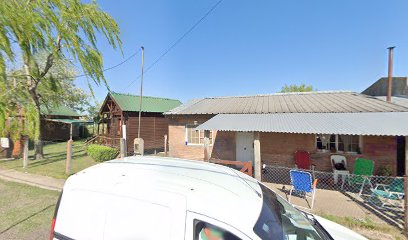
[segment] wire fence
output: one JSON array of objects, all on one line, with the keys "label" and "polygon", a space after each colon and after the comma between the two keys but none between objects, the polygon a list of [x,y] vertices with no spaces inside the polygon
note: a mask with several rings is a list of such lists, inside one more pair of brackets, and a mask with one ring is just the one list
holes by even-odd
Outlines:
[{"label": "wire fence", "polygon": [[400,177],[372,176],[355,175],[345,170],[341,171],[325,172],[310,170],[303,170],[285,167],[268,165],[264,165],[263,169],[262,180],[277,193],[289,200],[295,205],[318,214],[329,215],[344,217],[352,217],[358,219],[368,219],[380,223],[386,223],[398,228],[402,229],[404,222],[404,178]]}]

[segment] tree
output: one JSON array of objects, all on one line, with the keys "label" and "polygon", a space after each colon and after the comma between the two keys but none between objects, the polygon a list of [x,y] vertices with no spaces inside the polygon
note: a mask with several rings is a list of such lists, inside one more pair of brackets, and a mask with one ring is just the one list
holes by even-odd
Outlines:
[{"label": "tree", "polygon": [[[41,116],[40,109],[43,103],[47,101],[46,96],[39,94],[41,83],[48,81],[50,89],[56,91],[61,88],[61,79],[50,74],[50,70],[60,59],[73,59],[78,62],[84,72],[88,77],[88,86],[91,80],[97,84],[107,84],[103,74],[103,63],[102,56],[97,47],[97,34],[104,36],[113,48],[121,47],[119,36],[120,31],[118,25],[112,17],[101,9],[95,1],[84,3],[79,0],[8,0],[0,3],[0,81],[7,82],[6,69],[7,62],[16,62],[17,58],[22,61],[23,73],[12,77],[24,77],[23,88],[28,94],[35,109],[37,123],[40,122]],[[42,125],[38,123],[38,128],[36,136],[36,159],[42,158]],[[35,54],[41,51],[45,51],[47,55],[44,61],[35,58]]]},{"label": "tree", "polygon": [[[0,97],[0,103],[6,104],[0,113],[0,135],[5,136],[12,135],[12,139],[16,139],[25,134],[31,138],[35,138],[38,131],[38,122],[35,117],[35,107],[28,92],[24,89],[26,78],[12,78],[2,83],[5,89],[9,89]],[[37,93],[40,97],[41,103],[43,109],[51,109],[63,105],[80,112],[85,111],[89,104],[90,95],[85,93],[82,89],[77,87],[74,83],[74,77],[77,73],[73,65],[68,60],[61,58],[52,66],[46,76],[38,85]],[[47,52],[40,52],[35,54],[36,62],[44,63],[47,56]],[[24,72],[24,68],[7,72],[8,76],[18,76]],[[30,125],[23,124],[23,118],[29,119]],[[58,81],[54,80],[58,77]],[[34,113],[34,116],[29,114]],[[5,123],[7,119],[7,125]]]},{"label": "tree", "polygon": [[294,84],[289,85],[285,84],[282,88],[280,92],[282,93],[293,92],[307,92],[316,91],[316,89],[314,89],[312,85],[308,85],[302,84],[298,85]]}]

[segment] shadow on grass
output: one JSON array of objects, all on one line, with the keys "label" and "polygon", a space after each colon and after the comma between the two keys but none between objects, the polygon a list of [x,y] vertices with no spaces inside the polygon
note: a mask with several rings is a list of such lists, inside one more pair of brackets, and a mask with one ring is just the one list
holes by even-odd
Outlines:
[{"label": "shadow on grass", "polygon": [[1,235],[8,231],[14,227],[19,225],[19,224],[23,223],[28,220],[37,215],[44,212],[50,208],[56,205],[54,204],[52,204],[38,211],[23,219],[19,221],[14,223],[5,229],[0,232],[0,236]]},{"label": "shadow on grass", "polygon": [[[49,164],[51,164],[57,162],[65,161],[66,159],[66,153],[64,152],[65,153],[48,154],[44,154],[44,159],[40,160],[34,160],[33,156],[29,161],[27,168],[34,168],[39,166],[43,166]],[[73,151],[73,159],[75,162],[75,158],[79,158],[87,156],[88,155],[84,152],[80,150],[76,151]],[[2,162],[0,162],[0,166],[3,165],[7,164],[7,162],[12,161],[20,161],[22,162],[22,159],[17,159],[13,160],[10,160]],[[6,167],[9,169],[19,169],[23,166],[21,162],[21,165],[13,167]]]},{"label": "shadow on grass", "polygon": [[347,192],[341,192],[350,199],[361,207],[368,211],[385,222],[401,230],[402,230],[403,226],[403,211],[396,211],[389,208],[380,208],[374,204],[368,202],[368,198],[370,198],[366,196],[362,196],[362,201],[355,197],[354,194],[350,194]]}]

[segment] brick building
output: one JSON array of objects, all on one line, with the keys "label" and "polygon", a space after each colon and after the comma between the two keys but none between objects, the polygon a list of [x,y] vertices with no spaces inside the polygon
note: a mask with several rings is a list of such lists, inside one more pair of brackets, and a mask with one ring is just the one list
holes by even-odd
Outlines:
[{"label": "brick building", "polygon": [[222,97],[197,99],[182,105],[166,113],[166,117],[170,120],[169,125],[169,156],[201,160],[204,159],[204,143],[206,138],[209,143],[209,158],[216,159],[250,162],[255,166],[255,175],[260,172],[260,165],[265,164],[271,164],[290,167],[294,167],[294,153],[298,150],[305,150],[311,153],[312,160],[317,170],[326,171],[331,171],[330,155],[334,153],[346,155],[351,171],[355,159],[361,157],[373,160],[375,165],[375,174],[383,167],[391,168],[394,175],[401,174],[405,167],[405,154],[398,154],[397,149],[405,146],[398,146],[397,136],[408,136],[408,108],[361,94],[350,92],[333,92],[290,93],[234,97]]}]

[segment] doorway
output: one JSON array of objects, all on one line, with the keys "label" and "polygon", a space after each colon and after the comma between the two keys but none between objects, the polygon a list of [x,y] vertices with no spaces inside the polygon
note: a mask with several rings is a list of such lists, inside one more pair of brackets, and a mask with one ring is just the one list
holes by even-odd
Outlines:
[{"label": "doorway", "polygon": [[405,171],[405,143],[406,145],[405,137],[403,136],[398,136],[397,139],[397,175],[399,176],[403,176]]},{"label": "doorway", "polygon": [[253,147],[254,139],[254,133],[252,132],[236,132],[236,159],[237,161],[246,162],[252,162],[253,164],[254,156],[254,145]]}]

